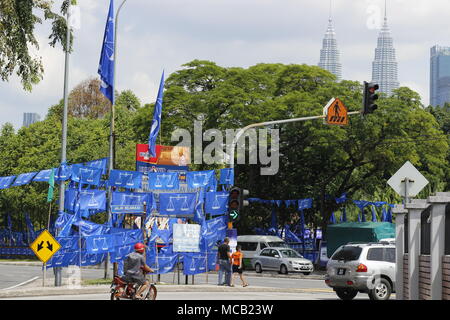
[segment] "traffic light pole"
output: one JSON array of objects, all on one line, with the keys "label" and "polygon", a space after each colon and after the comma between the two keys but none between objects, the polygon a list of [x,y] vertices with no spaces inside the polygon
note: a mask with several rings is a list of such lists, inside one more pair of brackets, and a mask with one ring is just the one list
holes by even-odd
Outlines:
[{"label": "traffic light pole", "polygon": [[[235,136],[232,142],[231,149],[231,155],[230,168],[234,168],[234,157],[235,149],[236,145],[240,138],[247,130],[258,127],[270,126],[270,125],[290,123],[295,122],[299,122],[311,120],[322,119],[326,118],[326,115],[322,115],[320,116],[314,116],[298,118],[279,120],[251,124],[239,130]],[[352,112],[349,112],[348,115],[353,115],[360,114],[362,111],[356,111]]]},{"label": "traffic light pole", "polygon": [[[232,141],[231,150],[229,167],[233,169],[235,165],[234,162],[234,157],[235,149],[236,145],[240,138],[247,130],[258,127],[271,126],[269,125],[282,124],[296,122],[300,122],[312,120],[322,119],[326,118],[326,115],[322,115],[318,116],[313,116],[297,118],[280,120],[271,121],[251,124],[239,130]],[[347,116],[348,115],[352,115],[361,114],[361,111],[355,111],[353,112],[348,112]],[[233,223],[229,222],[228,228],[231,229],[233,228]]]}]

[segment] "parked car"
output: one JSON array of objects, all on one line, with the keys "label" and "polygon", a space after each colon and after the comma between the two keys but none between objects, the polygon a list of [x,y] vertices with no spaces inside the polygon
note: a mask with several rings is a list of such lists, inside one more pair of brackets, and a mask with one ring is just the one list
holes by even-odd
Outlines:
[{"label": "parked car", "polygon": [[351,243],[339,247],[327,263],[327,273],[325,277],[326,284],[333,289],[341,300],[350,300],[354,298],[358,292],[367,293],[372,300],[388,300],[390,296],[395,290],[395,274],[396,270],[395,259],[395,245],[389,242],[381,242],[377,243],[361,243],[359,244]]},{"label": "parked car", "polygon": [[314,269],[313,264],[310,260],[306,259],[302,256],[296,251],[292,249],[288,248],[265,248],[257,255],[253,258],[252,263],[257,273],[260,273],[265,270],[274,270],[278,271],[283,274],[287,274],[289,272],[301,272],[306,275],[309,275]]},{"label": "parked car", "polygon": [[258,235],[242,235],[237,237],[237,244],[241,246],[241,249],[244,256],[243,260],[245,268],[253,268],[252,259],[261,252],[264,248],[269,247],[284,248],[288,248],[288,245],[280,238],[276,236]]}]

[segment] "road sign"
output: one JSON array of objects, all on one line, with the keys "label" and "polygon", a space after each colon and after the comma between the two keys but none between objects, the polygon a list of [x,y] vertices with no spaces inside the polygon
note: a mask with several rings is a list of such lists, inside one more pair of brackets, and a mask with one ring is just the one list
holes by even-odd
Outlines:
[{"label": "road sign", "polygon": [[401,196],[407,198],[416,196],[429,182],[408,160],[387,182],[389,186]]},{"label": "road sign", "polygon": [[45,263],[62,247],[51,234],[45,229],[34,241],[30,246],[33,251],[40,260]]},{"label": "road sign", "polygon": [[336,98],[331,104],[327,105],[328,107],[326,111],[326,123],[332,125],[348,125],[349,121],[348,116],[348,110],[347,108],[339,98]]}]

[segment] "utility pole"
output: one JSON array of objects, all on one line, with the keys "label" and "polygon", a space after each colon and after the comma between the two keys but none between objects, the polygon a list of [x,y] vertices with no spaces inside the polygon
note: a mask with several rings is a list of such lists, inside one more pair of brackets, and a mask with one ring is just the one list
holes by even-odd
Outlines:
[{"label": "utility pole", "polygon": [[[65,163],[67,160],[67,142],[68,110],[68,97],[69,75],[69,65],[71,38],[70,16],[71,8],[71,4],[69,0],[68,3],[66,25],[67,29],[66,40],[65,63],[64,86],[64,104],[63,115],[62,132],[61,155],[61,163]],[[59,211],[64,211],[64,207],[65,185],[64,181],[60,181],[59,190]],[[62,267],[54,267],[55,281],[55,286],[61,286],[61,279]]]}]

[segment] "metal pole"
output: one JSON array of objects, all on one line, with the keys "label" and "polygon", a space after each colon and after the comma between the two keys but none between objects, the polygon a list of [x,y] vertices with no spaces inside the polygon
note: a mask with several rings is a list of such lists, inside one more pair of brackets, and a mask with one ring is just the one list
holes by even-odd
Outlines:
[{"label": "metal pole", "polygon": [[[66,25],[67,29],[66,38],[65,65],[64,84],[64,106],[63,113],[62,134],[61,157],[61,163],[66,162],[67,158],[67,138],[68,116],[68,102],[69,70],[70,46],[71,33],[70,22],[70,18],[71,4],[68,0],[67,16]],[[64,211],[65,184],[62,180],[59,187],[59,211]],[[61,278],[62,268],[60,267],[53,268],[55,276],[55,286],[61,286]]]},{"label": "metal pole", "polygon": [[[108,177],[110,174],[111,170],[113,170],[115,166],[115,103],[112,103],[111,108],[110,140],[109,145],[109,160]],[[115,95],[116,81],[116,73],[117,51],[117,40],[118,20],[120,12],[123,6],[127,0],[123,0],[117,11],[115,18],[114,33],[114,66],[113,89],[113,96]],[[112,193],[111,187],[109,185],[108,190],[108,222],[111,223],[112,217],[111,209]],[[105,262],[104,278],[107,279],[109,276],[109,271],[108,262],[110,256],[108,252]],[[113,271],[115,277],[118,272],[118,267],[117,263],[113,263]]]}]

